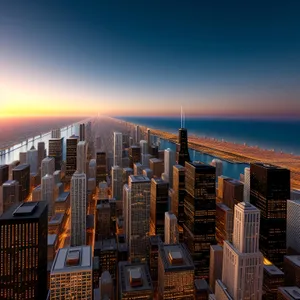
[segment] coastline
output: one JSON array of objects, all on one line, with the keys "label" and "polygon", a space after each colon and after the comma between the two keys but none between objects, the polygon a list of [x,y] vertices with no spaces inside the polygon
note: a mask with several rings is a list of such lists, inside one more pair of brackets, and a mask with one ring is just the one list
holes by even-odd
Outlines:
[{"label": "coastline", "polygon": [[[201,152],[221,159],[230,163],[245,163],[247,164],[257,162],[261,162],[275,165],[280,167],[289,169],[291,172],[291,188],[300,188],[300,156],[282,152],[277,152],[247,145],[207,138],[191,135],[193,136],[189,136],[189,148]],[[147,127],[141,125],[123,121],[125,123],[132,126],[139,125],[142,132],[146,132],[148,128],[151,130],[151,134],[174,143],[177,143],[178,139],[177,135],[173,133]]]}]

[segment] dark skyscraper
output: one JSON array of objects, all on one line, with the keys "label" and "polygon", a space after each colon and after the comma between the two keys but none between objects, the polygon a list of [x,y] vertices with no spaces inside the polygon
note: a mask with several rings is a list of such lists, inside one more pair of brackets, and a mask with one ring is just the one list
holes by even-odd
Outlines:
[{"label": "dark skyscraper", "polygon": [[39,202],[30,202],[14,205],[0,217],[0,252],[1,258],[0,263],[1,267],[0,296],[1,299],[46,299],[47,293],[47,225],[48,218],[47,204],[44,200]]},{"label": "dark skyscraper", "polygon": [[251,185],[250,200],[251,204],[255,205],[261,212],[260,239],[259,243],[262,254],[269,260],[278,267],[282,267],[284,256],[286,253],[286,225],[287,201],[290,197],[290,170],[285,169],[267,164],[256,163],[250,165],[250,187]]},{"label": "dark skyscraper", "polygon": [[150,213],[150,235],[159,235],[163,241],[164,239],[164,230],[165,212],[168,211],[168,194],[169,184],[160,178],[152,178],[151,183],[151,190]]},{"label": "dark skyscraper", "polygon": [[188,150],[188,136],[187,129],[183,128],[180,128],[179,131],[179,140],[177,145],[177,149],[176,156],[177,164],[179,164],[183,166],[185,165],[185,162],[190,162],[190,156]]},{"label": "dark skyscraper", "polygon": [[76,136],[72,136],[66,140],[66,173],[65,175],[67,180],[70,181],[73,175],[77,168],[77,145],[79,138]]},{"label": "dark skyscraper", "polygon": [[81,141],[85,141],[85,124],[83,123],[79,125],[79,140]]},{"label": "dark skyscraper", "polygon": [[63,153],[63,138],[53,138],[49,140],[49,147],[48,151],[49,151],[48,155],[49,157],[53,157],[55,160],[55,170],[61,170],[62,161]]},{"label": "dark skyscraper", "polygon": [[0,186],[9,179],[9,166],[7,165],[0,165]]},{"label": "dark skyscraper", "polygon": [[107,171],[107,167],[106,162],[107,164],[106,153],[104,152],[97,152],[96,155],[96,163],[97,167],[96,172],[96,184],[98,185],[100,182],[105,181],[106,181]]},{"label": "dark skyscraper", "polygon": [[24,201],[29,195],[30,191],[30,166],[27,164],[20,164],[13,169],[13,180],[19,181],[18,182],[20,187],[19,198],[20,196],[20,201]]},{"label": "dark skyscraper", "polygon": [[133,165],[138,162],[141,162],[141,150],[139,146],[131,146],[129,149],[129,167],[133,169]]},{"label": "dark skyscraper", "polygon": [[7,180],[3,185],[3,212],[5,212],[13,205],[19,203],[19,198],[20,200],[19,194],[19,190],[20,190],[18,181],[13,180]]},{"label": "dark skyscraper", "polygon": [[210,245],[215,244],[215,227],[216,205],[215,182],[215,168],[212,166],[201,163],[202,162],[185,163],[185,180],[186,194],[184,204],[185,223],[183,224],[184,240],[193,258],[195,265],[195,277],[208,279],[209,273],[210,249]]}]

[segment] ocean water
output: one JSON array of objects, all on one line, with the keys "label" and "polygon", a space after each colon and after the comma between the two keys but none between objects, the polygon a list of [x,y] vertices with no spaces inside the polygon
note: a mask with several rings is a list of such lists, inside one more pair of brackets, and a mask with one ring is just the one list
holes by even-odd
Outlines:
[{"label": "ocean water", "polygon": [[[300,155],[300,120],[293,119],[289,120],[282,120],[268,119],[264,120],[240,119],[201,118],[200,118],[187,118],[185,122],[185,126],[188,130],[189,134],[194,134],[200,136],[205,136],[238,143],[245,143],[252,146],[258,146],[265,149],[273,149],[276,151],[281,151]],[[134,123],[175,133],[180,126],[180,118],[146,117],[119,117],[119,119]]]}]

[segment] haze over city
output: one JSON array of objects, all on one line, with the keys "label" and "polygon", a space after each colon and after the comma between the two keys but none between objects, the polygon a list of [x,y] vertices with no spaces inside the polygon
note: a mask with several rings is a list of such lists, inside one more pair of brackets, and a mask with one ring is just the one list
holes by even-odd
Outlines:
[{"label": "haze over city", "polygon": [[245,3],[237,1],[215,1],[211,2],[193,1],[186,3],[175,1],[156,1],[149,3],[139,1],[106,3],[95,1],[84,2],[52,1],[0,1],[0,118],[43,116],[82,116],[102,114],[115,115],[177,115],[183,104],[187,115],[215,116],[280,117],[300,117],[299,86],[300,70],[299,8],[299,1],[253,1]]}]

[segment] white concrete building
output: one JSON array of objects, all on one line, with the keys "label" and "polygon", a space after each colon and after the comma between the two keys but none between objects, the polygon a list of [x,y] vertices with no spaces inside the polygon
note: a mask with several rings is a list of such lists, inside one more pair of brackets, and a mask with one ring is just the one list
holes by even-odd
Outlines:
[{"label": "white concrete building", "polygon": [[86,173],[87,165],[87,159],[88,143],[85,141],[79,141],[77,145],[77,164],[76,162],[77,171],[80,173]]},{"label": "white concrete building", "polygon": [[41,194],[42,200],[47,202],[48,206],[48,216],[52,216],[54,213],[54,200],[55,202],[54,195],[54,189],[55,185],[54,183],[54,179],[53,175],[50,175],[48,174],[41,178]]},{"label": "white concrete building", "polygon": [[42,160],[41,169],[41,177],[43,177],[48,174],[52,176],[55,170],[55,159],[52,157],[47,157]]},{"label": "white concrete building", "polygon": [[248,167],[244,169],[244,201],[246,202],[250,202],[250,168]]},{"label": "white concrete building", "polygon": [[166,148],[164,152],[164,176],[165,180],[169,182],[169,185],[171,189],[173,186],[173,166],[176,165],[176,153],[169,148]]}]

